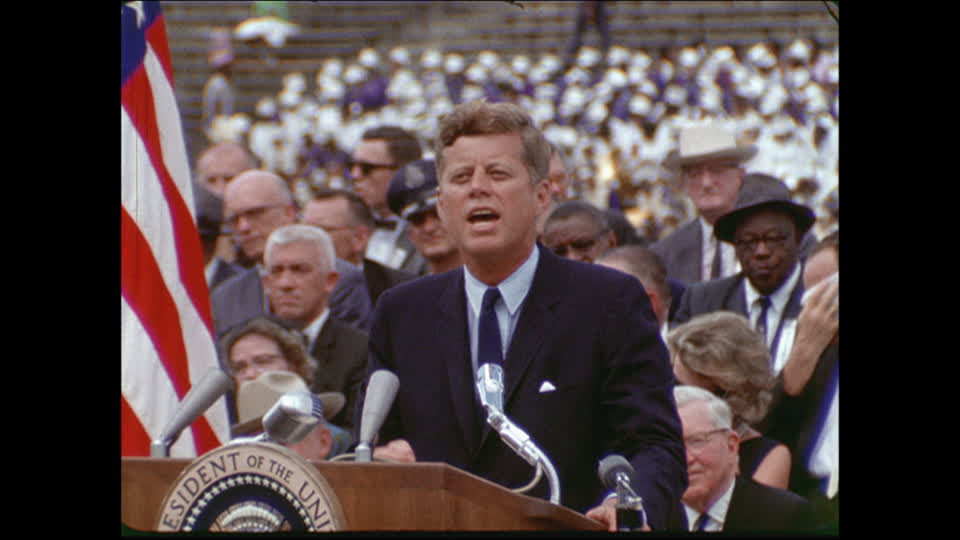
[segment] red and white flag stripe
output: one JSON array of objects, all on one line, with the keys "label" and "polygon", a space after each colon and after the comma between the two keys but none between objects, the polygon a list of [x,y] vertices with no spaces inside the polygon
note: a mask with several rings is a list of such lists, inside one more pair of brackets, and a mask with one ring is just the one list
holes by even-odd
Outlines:
[{"label": "red and white flag stripe", "polygon": [[[208,292],[203,273],[202,252],[195,221],[191,178],[172,81],[172,70],[163,21],[155,5],[156,14],[145,22],[146,49],[141,62],[121,86],[121,452],[122,456],[149,456],[149,444],[169,422],[189,388],[217,365]],[[222,398],[188,429],[171,448],[171,457],[194,457],[225,443],[230,436],[225,402]],[[123,40],[137,37],[125,28]]]}]

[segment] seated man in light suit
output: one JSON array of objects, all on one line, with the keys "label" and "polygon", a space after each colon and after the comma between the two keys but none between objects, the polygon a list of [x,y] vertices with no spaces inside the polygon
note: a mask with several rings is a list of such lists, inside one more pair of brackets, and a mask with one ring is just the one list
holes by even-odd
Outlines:
[{"label": "seated man in light suit", "polygon": [[753,174],[747,176],[734,210],[718,219],[716,226],[717,235],[721,241],[734,245],[742,271],[730,277],[694,284],[687,288],[680,301],[677,313],[671,324],[673,328],[701,314],[719,310],[731,311],[745,315],[763,335],[774,357],[785,321],[796,319],[800,311],[800,300],[804,292],[799,243],[815,222],[814,212],[809,208],[793,202],[785,185],[777,179],[765,175]]},{"label": "seated man in light suit", "polygon": [[732,412],[724,401],[705,389],[691,386],[677,386],[674,391],[680,417],[682,422],[689,478],[689,486],[683,496],[683,502],[691,532],[705,531],[778,533],[808,531],[812,529],[812,505],[795,493],[757,483],[737,472],[739,441],[736,431],[732,429]]},{"label": "seated man in light suit", "polygon": [[[615,530],[615,496],[604,502],[606,491],[597,476],[598,461],[609,454],[621,454],[634,465],[636,490],[643,499],[651,530],[666,530],[683,522],[679,499],[686,485],[680,426],[672,396],[673,381],[668,356],[647,296],[636,279],[609,268],[563,259],[537,243],[537,219],[549,205],[548,168],[550,146],[527,113],[514,104],[476,101],[462,104],[441,118],[436,146],[439,187],[437,209],[448,233],[461,250],[465,266],[396,286],[380,295],[371,331],[368,373],[387,368],[399,377],[399,392],[380,432],[374,456],[425,461],[441,461],[512,489],[529,483],[535,471],[487,426],[474,381],[477,368],[490,362],[504,366],[504,413],[531,436],[559,472],[560,504],[592,516]],[[528,494],[545,499],[548,483],[541,481]]]}]

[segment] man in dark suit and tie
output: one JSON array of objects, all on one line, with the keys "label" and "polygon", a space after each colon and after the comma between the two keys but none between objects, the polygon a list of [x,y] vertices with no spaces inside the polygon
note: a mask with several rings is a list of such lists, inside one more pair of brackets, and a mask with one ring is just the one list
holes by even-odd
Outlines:
[{"label": "man in dark suit and tie", "polygon": [[746,316],[764,336],[774,359],[779,345],[779,339],[786,321],[796,319],[800,311],[800,300],[804,290],[801,278],[802,266],[799,251],[799,240],[809,231],[815,220],[814,212],[810,208],[793,202],[785,185],[778,179],[764,175],[752,174],[745,177],[745,185],[740,193],[735,210],[718,219],[715,227],[719,240],[733,245],[743,271],[731,277],[693,284],[684,292],[672,328],[698,315],[718,310],[732,311]]},{"label": "man in dark suit and tie", "polygon": [[[686,285],[736,275],[738,259],[733,246],[724,243],[716,234],[717,219],[735,209],[739,192],[744,188],[746,172],[744,165],[756,155],[757,150],[754,145],[738,145],[733,134],[718,126],[708,123],[686,127],[680,131],[677,149],[668,156],[664,163],[665,167],[675,172],[681,188],[697,209],[698,217],[650,246],[663,260],[670,278]],[[811,234],[802,238],[800,252],[802,257],[817,243]]]},{"label": "man in dark suit and tie", "polygon": [[197,228],[200,236],[204,259],[204,270],[209,292],[230,277],[243,271],[243,267],[225,260],[216,254],[218,240],[221,236],[223,199],[198,183],[193,183],[193,191],[195,200]]},{"label": "man in dark suit and tie", "polygon": [[[550,147],[527,113],[512,103],[463,103],[441,118],[436,146],[439,183],[438,211],[446,229],[463,254],[464,267],[401,284],[381,295],[371,331],[368,373],[387,368],[399,377],[399,391],[379,435],[375,456],[425,461],[442,461],[512,489],[529,483],[536,472],[486,425],[475,384],[477,368],[487,363],[502,364],[504,374],[503,413],[533,438],[559,473],[560,503],[602,521],[615,531],[614,497],[602,504],[607,493],[597,476],[598,460],[609,454],[621,454],[634,465],[634,488],[642,498],[651,530],[664,530],[683,522],[679,499],[686,485],[680,426],[672,396],[673,381],[668,359],[650,304],[637,280],[613,269],[562,259],[536,243],[538,217],[549,206],[548,167]],[[528,494],[545,499],[549,488],[542,480]]]},{"label": "man in dark suit and tie", "polygon": [[266,244],[264,258],[265,270],[264,283],[272,312],[301,331],[306,339],[307,350],[316,361],[317,366],[310,389],[316,393],[340,392],[347,398],[343,410],[332,420],[335,424],[351,430],[354,426],[354,412],[357,395],[365,373],[368,346],[366,334],[336,319],[327,305],[339,276],[334,266],[335,254],[330,236],[322,229],[308,225],[296,224],[279,228],[272,232]]},{"label": "man in dark suit and tie", "polygon": [[353,190],[365,201],[376,217],[376,226],[368,242],[366,257],[388,266],[421,275],[425,264],[406,235],[408,224],[392,212],[388,205],[386,196],[391,179],[401,167],[408,163],[422,158],[422,150],[415,134],[397,126],[376,126],[364,132],[358,145],[353,151],[348,170],[353,182]]},{"label": "man in dark suit and tie", "polygon": [[[239,249],[248,260],[256,261],[255,265],[221,283],[211,294],[211,305],[215,329],[218,336],[253,317],[269,312],[269,306],[266,302],[262,282],[262,261],[265,243],[274,229],[296,222],[297,208],[288,186],[282,178],[268,171],[254,170],[240,174],[227,185],[224,200],[224,222],[231,230]],[[356,268],[339,258],[334,262],[340,278],[330,300],[330,309],[338,319],[364,330],[368,327],[372,309],[363,274]]]},{"label": "man in dark suit and tie", "polygon": [[416,274],[384,265],[365,256],[368,243],[372,233],[376,226],[372,212],[363,199],[355,193],[345,190],[325,189],[316,192],[312,200],[304,206],[301,222],[323,228],[331,237],[338,257],[360,268],[364,275],[372,304],[375,304],[381,293],[385,290],[400,283],[417,278]]},{"label": "man in dark suit and tie", "polygon": [[682,498],[690,532],[704,531],[776,533],[810,531],[813,526],[813,509],[808,501],[792,492],[756,483],[749,478],[738,474],[739,437],[732,427],[732,413],[726,402],[704,389],[691,386],[677,386],[674,391],[680,417],[682,422],[689,480],[689,486]]},{"label": "man in dark suit and tie", "polygon": [[676,173],[681,188],[697,209],[697,218],[650,246],[663,260],[668,272],[668,277],[687,285],[731,275],[736,272],[736,260],[732,247],[723,245],[714,235],[715,221],[733,209],[746,172],[743,164],[756,156],[757,148],[753,145],[738,145],[732,133],[712,124],[688,126],[680,131],[677,150],[671,153],[663,165]]}]

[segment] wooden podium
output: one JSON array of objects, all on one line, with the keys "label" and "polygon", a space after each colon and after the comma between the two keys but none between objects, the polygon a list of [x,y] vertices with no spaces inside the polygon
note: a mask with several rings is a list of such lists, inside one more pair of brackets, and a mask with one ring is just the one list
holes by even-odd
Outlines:
[{"label": "wooden podium", "polygon": [[[391,531],[414,530],[431,531],[481,530],[496,531],[519,530],[606,530],[601,524],[565,507],[552,504],[545,500],[515,493],[496,484],[443,463],[394,464],[311,461],[336,494],[342,508],[348,531]],[[180,474],[194,460],[170,458],[121,458],[121,520],[124,525],[139,531],[156,530],[160,509],[165,496]]]}]

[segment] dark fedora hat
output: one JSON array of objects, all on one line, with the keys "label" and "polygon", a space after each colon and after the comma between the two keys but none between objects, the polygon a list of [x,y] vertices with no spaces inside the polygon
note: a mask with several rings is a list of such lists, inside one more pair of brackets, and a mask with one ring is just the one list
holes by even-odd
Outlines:
[{"label": "dark fedora hat", "polygon": [[794,202],[788,189],[782,181],[769,175],[754,173],[745,176],[734,210],[720,217],[715,224],[715,232],[718,239],[732,244],[736,228],[745,218],[760,210],[767,209],[775,209],[783,212],[792,218],[797,228],[797,237],[799,241],[813,225],[816,219],[814,211],[808,207]]}]

